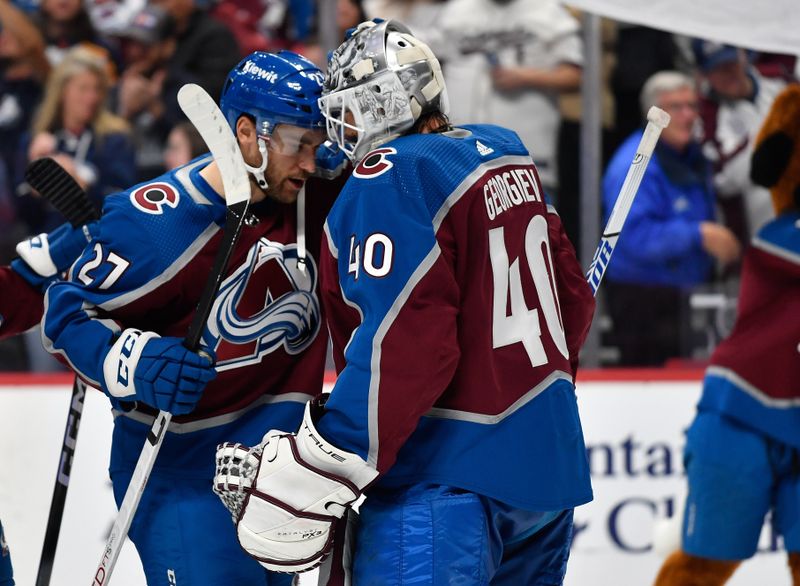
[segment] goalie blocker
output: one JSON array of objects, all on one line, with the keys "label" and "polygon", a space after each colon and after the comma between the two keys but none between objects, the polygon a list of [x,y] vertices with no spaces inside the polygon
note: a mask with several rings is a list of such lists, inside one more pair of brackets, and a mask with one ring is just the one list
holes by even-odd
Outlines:
[{"label": "goalie blocker", "polygon": [[[295,434],[274,430],[268,432],[259,446],[249,448],[238,444],[224,443],[217,447],[214,490],[231,513],[236,524],[239,542],[243,549],[269,570],[294,573],[307,571],[319,565],[332,548],[336,523],[350,506],[360,498],[363,489],[377,477],[378,472],[357,455],[337,448],[325,440],[314,427],[314,415],[322,411],[325,398],[320,397],[307,405],[299,431]],[[260,487],[270,487],[268,495]]]}]

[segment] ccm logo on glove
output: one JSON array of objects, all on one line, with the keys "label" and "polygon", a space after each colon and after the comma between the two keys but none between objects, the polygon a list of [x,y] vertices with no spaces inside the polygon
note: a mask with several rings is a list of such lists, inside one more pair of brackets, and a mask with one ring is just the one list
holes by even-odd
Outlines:
[{"label": "ccm logo on glove", "polygon": [[150,339],[160,337],[152,332],[142,332],[141,330],[129,328],[125,330],[109,352],[104,362],[104,377],[109,393],[113,396],[119,398],[131,397],[136,392],[133,379],[131,375],[140,357],[145,344]]},{"label": "ccm logo on glove", "polygon": [[157,409],[179,415],[191,412],[199,401],[205,386],[216,377],[213,352],[204,348],[201,353],[192,352],[184,347],[181,339],[173,337],[162,337],[153,332],[144,332],[131,328],[125,330],[111,348],[104,361],[103,370],[103,385],[108,394],[116,398],[139,401]]}]

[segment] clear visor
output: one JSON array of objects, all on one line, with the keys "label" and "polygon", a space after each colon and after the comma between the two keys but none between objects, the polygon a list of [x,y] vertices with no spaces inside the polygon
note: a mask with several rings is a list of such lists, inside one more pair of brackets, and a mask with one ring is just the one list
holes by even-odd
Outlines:
[{"label": "clear visor", "polygon": [[294,156],[300,154],[309,154],[313,156],[318,148],[325,139],[325,133],[320,129],[309,129],[287,124],[278,124],[274,129],[272,133],[268,135],[259,134],[259,137],[264,139],[271,151],[281,155]]}]

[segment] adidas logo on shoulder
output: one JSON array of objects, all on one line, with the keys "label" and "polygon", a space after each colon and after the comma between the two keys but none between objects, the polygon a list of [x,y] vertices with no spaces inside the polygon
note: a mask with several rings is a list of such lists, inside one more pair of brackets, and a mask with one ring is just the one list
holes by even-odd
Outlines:
[{"label": "adidas logo on shoulder", "polygon": [[482,156],[487,156],[493,153],[494,149],[485,145],[478,140],[476,140],[476,146],[478,153]]}]

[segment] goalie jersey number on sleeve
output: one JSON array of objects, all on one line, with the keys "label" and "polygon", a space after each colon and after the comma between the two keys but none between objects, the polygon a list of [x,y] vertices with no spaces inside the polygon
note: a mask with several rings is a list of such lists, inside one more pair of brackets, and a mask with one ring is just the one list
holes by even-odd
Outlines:
[{"label": "goalie jersey number on sleeve", "polygon": [[364,239],[362,252],[362,244],[353,234],[350,238],[348,269],[348,275],[352,274],[357,281],[362,270],[371,277],[378,278],[386,277],[391,272],[393,263],[394,245],[390,237],[385,234],[376,232],[371,234]]}]

